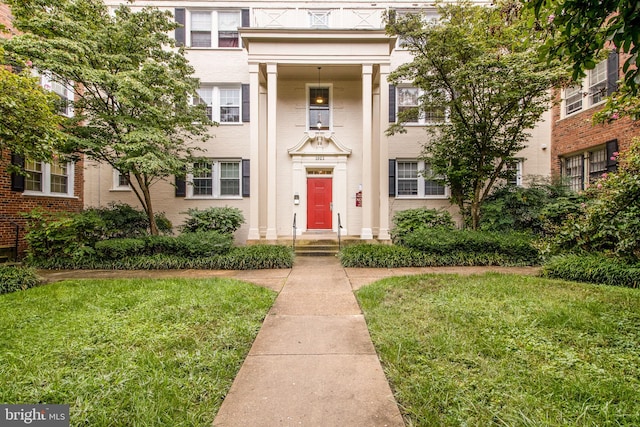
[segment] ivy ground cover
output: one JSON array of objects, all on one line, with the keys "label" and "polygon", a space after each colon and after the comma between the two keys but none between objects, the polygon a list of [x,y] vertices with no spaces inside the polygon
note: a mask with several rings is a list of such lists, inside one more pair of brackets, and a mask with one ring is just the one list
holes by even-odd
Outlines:
[{"label": "ivy ground cover", "polygon": [[70,404],[71,426],[210,426],[275,297],[272,291],[230,279],[190,280],[139,280],[87,280],[67,281],[0,296],[0,403],[29,403]]},{"label": "ivy ground cover", "polygon": [[409,426],[503,426],[635,426],[640,425],[640,294],[637,289],[619,288],[513,275],[486,274],[481,276],[431,275],[389,278],[359,290],[357,295],[369,326],[372,337],[400,406]]}]

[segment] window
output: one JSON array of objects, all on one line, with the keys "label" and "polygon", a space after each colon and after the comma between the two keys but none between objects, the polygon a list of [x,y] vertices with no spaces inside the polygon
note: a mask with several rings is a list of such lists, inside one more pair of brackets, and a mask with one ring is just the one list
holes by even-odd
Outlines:
[{"label": "window", "polygon": [[442,198],[447,197],[447,190],[445,186],[438,182],[437,177],[432,176],[430,165],[421,161],[409,160],[398,160],[396,168],[397,169],[396,182],[396,197],[433,198]]},{"label": "window", "polygon": [[69,117],[73,117],[73,111],[72,102],[74,98],[74,93],[73,88],[69,86],[50,73],[47,72],[40,75],[41,85],[44,89],[54,92],[60,99],[57,105],[59,114]]},{"label": "window", "polygon": [[522,186],[523,184],[522,180],[523,180],[523,159],[517,159],[507,164],[507,170],[509,173],[507,180],[507,184],[513,186]]},{"label": "window", "polygon": [[606,148],[603,147],[602,149],[595,151],[589,152],[589,181],[593,182],[600,178],[607,170],[607,161]]},{"label": "window", "polygon": [[190,176],[188,177],[191,183],[187,196],[192,197],[224,198],[233,197],[241,197],[241,166],[239,160],[212,160],[212,161],[197,163],[193,165],[193,170]]},{"label": "window", "polygon": [[419,124],[423,125],[428,124],[439,124],[445,122],[446,118],[446,111],[444,107],[432,108],[423,111],[420,107],[420,98],[424,96],[424,92],[418,88],[412,87],[398,87],[396,91],[396,106],[398,114],[404,111],[411,111],[408,117],[405,117],[406,123],[413,124]]},{"label": "window", "polygon": [[197,96],[194,97],[193,102],[194,105],[202,104],[206,106],[206,111],[209,119],[220,123],[240,123],[241,117],[241,87],[201,86],[197,91]]},{"label": "window", "polygon": [[563,174],[567,179],[569,188],[574,191],[578,192],[584,189],[583,176],[583,154],[578,154],[564,159],[564,167]]},{"label": "window", "polygon": [[589,90],[591,105],[596,104],[602,101],[606,95],[607,89],[607,60],[597,63],[596,67],[588,72]]},{"label": "window", "polygon": [[128,179],[127,179],[129,174],[124,174],[120,173],[117,169],[113,169],[113,184],[112,191],[129,191],[131,190]]},{"label": "window", "polygon": [[36,195],[59,196],[73,196],[73,179],[74,167],[73,163],[54,160],[50,163],[41,162],[30,160],[25,160],[25,170],[26,174],[25,181],[25,194]]},{"label": "window", "polygon": [[581,110],[582,108],[582,98],[583,98],[581,86],[575,86],[565,89],[565,106],[566,114],[568,115]]},{"label": "window", "polygon": [[319,87],[316,85],[309,87],[309,108],[308,125],[309,129],[322,130],[326,130],[330,129],[331,120],[330,113],[330,87]]},{"label": "window", "polygon": [[221,48],[235,48],[239,47],[239,34],[238,29],[241,25],[241,11],[191,11],[190,14],[190,47]]}]

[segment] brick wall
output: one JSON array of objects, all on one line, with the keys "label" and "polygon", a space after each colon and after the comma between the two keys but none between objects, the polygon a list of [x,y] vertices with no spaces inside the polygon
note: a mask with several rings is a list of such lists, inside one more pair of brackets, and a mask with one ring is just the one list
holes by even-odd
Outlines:
[{"label": "brick wall", "polygon": [[11,175],[7,172],[7,168],[10,163],[10,153],[4,153],[0,159],[0,246],[13,246],[15,241],[15,223],[20,226],[19,238],[20,242],[19,249],[21,253],[26,249],[23,241],[25,221],[21,214],[38,207],[54,212],[66,211],[77,212],[81,211],[83,207],[83,188],[84,184],[83,173],[84,166],[82,160],[76,163],[74,183],[74,198],[29,196],[11,190]]},{"label": "brick wall", "polygon": [[9,6],[3,3],[0,3],[0,23],[5,27],[5,31],[9,31],[7,33],[3,32],[0,32],[0,38],[8,38],[14,35],[19,33],[12,28],[11,21],[12,23],[12,18]]}]

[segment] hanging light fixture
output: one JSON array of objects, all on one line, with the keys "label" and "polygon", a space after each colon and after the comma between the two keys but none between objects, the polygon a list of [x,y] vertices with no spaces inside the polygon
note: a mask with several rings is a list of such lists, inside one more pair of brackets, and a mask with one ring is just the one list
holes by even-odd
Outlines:
[{"label": "hanging light fixture", "polygon": [[324,101],[320,89],[320,72],[322,67],[317,67],[318,71],[318,77],[317,94],[316,101],[314,101],[318,104],[322,104]]}]

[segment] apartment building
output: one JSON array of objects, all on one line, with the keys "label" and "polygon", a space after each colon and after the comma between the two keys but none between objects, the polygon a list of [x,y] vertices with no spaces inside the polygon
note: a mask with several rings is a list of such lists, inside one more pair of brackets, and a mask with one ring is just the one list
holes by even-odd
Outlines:
[{"label": "apartment building", "polygon": [[[0,157],[0,260],[14,256],[14,252],[17,243],[18,252],[22,252],[26,247],[24,242],[25,220],[23,214],[38,207],[52,212],[67,211],[81,211],[83,207],[84,173],[83,161],[73,162],[59,161],[55,160],[50,163],[33,161],[9,152],[1,152]],[[68,99],[73,96],[71,90],[58,84],[49,77],[44,74],[39,77],[43,87],[56,93],[63,98]],[[10,24],[12,20],[9,7],[2,3],[0,7],[0,23],[9,30],[5,33],[0,33],[0,37],[10,37],[17,34]],[[27,175],[9,173],[8,168],[11,164],[23,168]],[[66,115],[73,115],[73,109],[66,105],[59,113]]]},{"label": "apartment building", "polygon": [[[389,72],[412,58],[384,30],[383,13],[390,8],[401,12],[421,9],[436,15],[434,3],[347,1],[158,1],[136,1],[133,7],[152,6],[171,11],[181,27],[173,34],[178,45],[183,45],[202,85],[194,102],[205,104],[210,117],[221,125],[210,129],[210,137],[202,146],[207,160],[196,175],[156,185],[153,190],[155,211],[163,211],[175,225],[181,224],[188,209],[227,206],[241,208],[247,221],[237,235],[239,241],[269,241],[292,235],[294,220],[299,234],[316,231],[336,232],[365,239],[389,240],[390,223],[395,211],[418,207],[443,208],[457,216],[457,207],[449,205],[447,188],[419,174],[430,166],[420,159],[422,145],[429,140],[425,128],[442,118],[428,114],[407,125],[407,133],[389,137],[384,134],[400,110],[416,104],[417,89],[408,85],[391,86],[388,81]],[[108,165],[86,162],[85,206],[103,206],[116,201],[137,205],[134,194],[120,176]],[[521,183],[529,175],[549,176],[551,121],[548,113],[533,132],[529,145],[519,156],[517,181]],[[108,6],[118,6],[120,0],[107,0]]]},{"label": "apartment building", "polygon": [[552,129],[551,170],[554,175],[562,175],[571,189],[578,192],[587,188],[590,183],[601,177],[603,173],[616,170],[617,164],[615,153],[626,150],[634,137],[640,137],[640,128],[639,123],[628,118],[616,119],[607,124],[593,124],[592,116],[602,108],[606,97],[617,90],[617,82],[622,76],[621,68],[626,58],[625,54],[612,50],[607,58],[599,62],[594,69],[587,71],[585,78],[577,84],[558,92],[562,100],[554,106],[552,112]]}]

